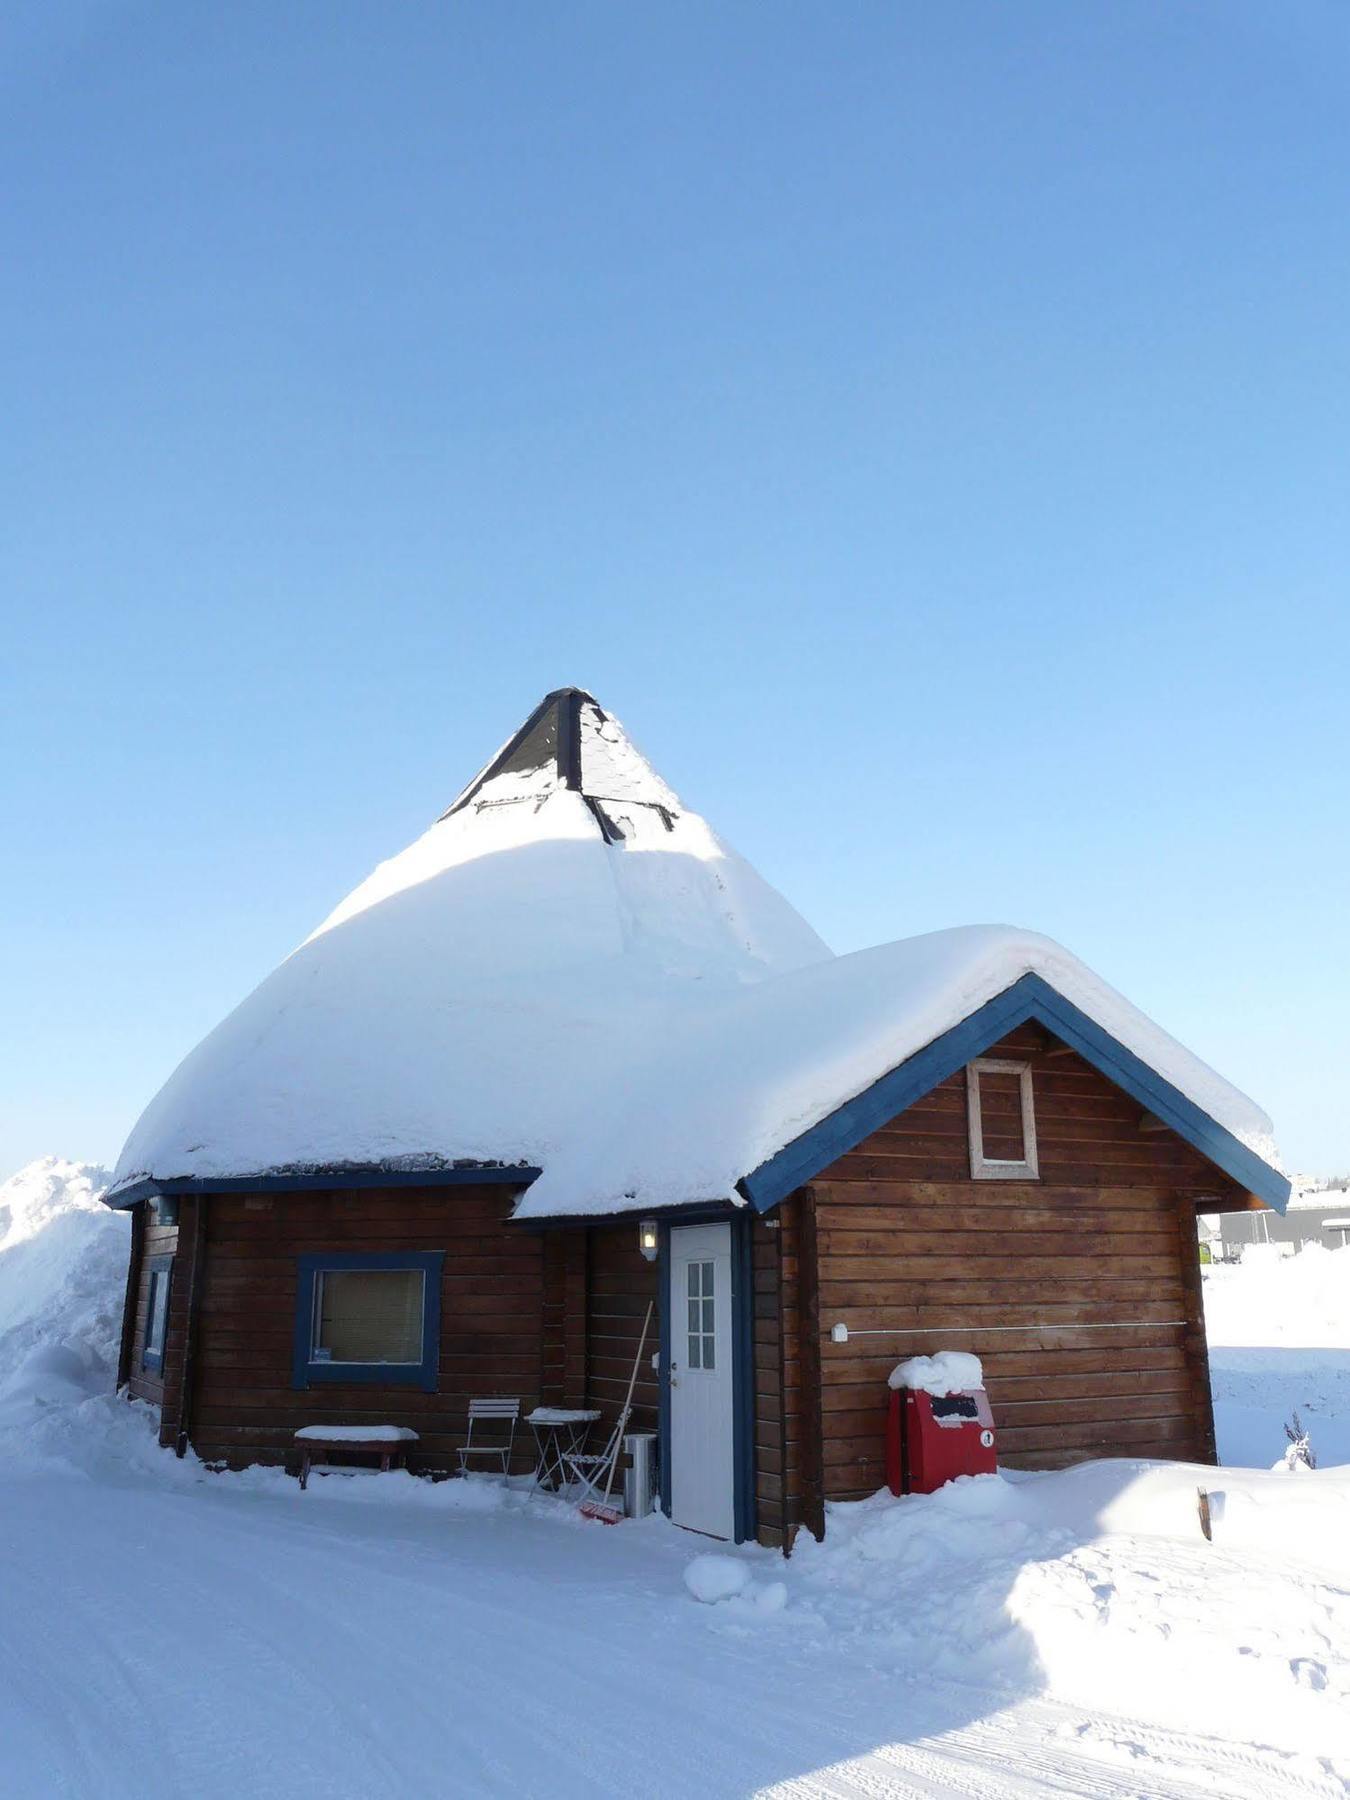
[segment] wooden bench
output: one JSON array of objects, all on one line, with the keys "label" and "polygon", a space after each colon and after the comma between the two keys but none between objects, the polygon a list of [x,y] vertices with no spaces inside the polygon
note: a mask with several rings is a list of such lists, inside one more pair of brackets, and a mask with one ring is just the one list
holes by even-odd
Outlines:
[{"label": "wooden bench", "polygon": [[306,1488],[311,1468],[316,1462],[329,1467],[332,1453],[377,1458],[381,1472],[396,1467],[405,1467],[409,1448],[418,1442],[418,1433],[410,1429],[389,1425],[362,1427],[316,1425],[302,1428],[293,1435],[302,1455],[299,1477],[301,1490]]}]

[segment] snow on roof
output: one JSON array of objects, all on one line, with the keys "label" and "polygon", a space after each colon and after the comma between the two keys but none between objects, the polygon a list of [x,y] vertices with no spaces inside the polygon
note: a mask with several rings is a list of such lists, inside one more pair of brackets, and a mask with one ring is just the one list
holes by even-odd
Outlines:
[{"label": "snow on roof", "polygon": [[520,1217],[593,1214],[735,1196],[735,1182],[829,1113],[1027,973],[1037,973],[1265,1160],[1274,1161],[1269,1122],[1260,1111],[1051,940],[1007,927],[963,927],[835,958],[806,922],[656,776],[618,723],[580,689],[551,694],[431,829],[375,872],[186,1058],[137,1123],[118,1162],[113,1192],[147,1178],[236,1178],[347,1163],[417,1169],[458,1163],[523,1164],[543,1170],[516,1207]]},{"label": "snow on roof", "polygon": [[734,1193],[735,1183],[790,1142],[1027,974],[1037,974],[1264,1160],[1278,1168],[1270,1122],[1263,1112],[1059,945],[1041,935],[1003,926],[972,926],[927,934],[816,963],[721,998],[669,1023],[613,1106],[596,1116],[594,1136],[575,1136],[544,1163],[544,1175],[520,1198],[518,1216],[611,1211],[625,1205],[663,1205]]}]

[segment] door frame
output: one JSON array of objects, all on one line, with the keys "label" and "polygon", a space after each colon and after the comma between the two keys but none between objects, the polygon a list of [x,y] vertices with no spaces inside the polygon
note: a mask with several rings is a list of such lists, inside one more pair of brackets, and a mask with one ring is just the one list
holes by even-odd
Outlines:
[{"label": "door frame", "polygon": [[660,1366],[658,1421],[661,1507],[668,1519],[671,1514],[671,1406],[669,1376],[671,1356],[671,1312],[669,1299],[671,1228],[689,1225],[727,1223],[730,1227],[733,1452],[733,1543],[754,1540],[756,1529],[755,1494],[755,1435],[753,1361],[753,1268],[751,1248],[752,1217],[748,1208],[719,1207],[685,1210],[658,1221],[659,1358]]}]

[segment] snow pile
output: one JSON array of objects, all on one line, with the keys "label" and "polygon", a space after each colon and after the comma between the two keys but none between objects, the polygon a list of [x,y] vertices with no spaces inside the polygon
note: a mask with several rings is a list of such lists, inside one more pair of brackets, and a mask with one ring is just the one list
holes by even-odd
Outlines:
[{"label": "snow pile", "polygon": [[939,932],[835,958],[803,919],[659,779],[616,722],[584,695],[548,704],[431,830],[376,871],[184,1061],[136,1125],[117,1168],[118,1185],[155,1176],[237,1176],[338,1162],[425,1169],[455,1162],[527,1165],[544,1171],[519,1204],[521,1216],[592,1213],[734,1196],[737,1182],[794,1138],[1027,974],[1036,973],[1268,1162],[1275,1158],[1266,1116],[1054,942],[1001,925]]},{"label": "snow pile", "polygon": [[1293,1255],[1248,1259],[1237,1265],[1208,1265],[1204,1270],[1206,1328],[1211,1346],[1350,1347],[1350,1249],[1330,1250],[1312,1243]]},{"label": "snow pile", "polygon": [[0,1428],[18,1429],[19,1436],[53,1407],[99,1392],[110,1393],[115,1381],[129,1235],[128,1219],[110,1212],[98,1197],[110,1178],[104,1168],[47,1157],[30,1164],[0,1186]]},{"label": "snow pile", "polygon": [[981,1389],[984,1385],[982,1367],[979,1357],[971,1353],[954,1351],[942,1351],[933,1356],[916,1356],[902,1362],[889,1374],[888,1385],[893,1389],[907,1389],[939,1397]]},{"label": "snow pile", "polygon": [[683,1579],[686,1590],[700,1603],[714,1607],[723,1602],[726,1616],[739,1620],[770,1617],[783,1610],[788,1600],[788,1585],[782,1581],[761,1581],[756,1579],[750,1561],[745,1558],[715,1553],[706,1553],[696,1557],[684,1570]]},{"label": "snow pile", "polygon": [[[795,1627],[812,1617],[845,1654],[865,1640],[873,1657],[888,1652],[897,1667],[959,1681],[1019,1689],[1031,1665],[1058,1699],[1156,1722],[1249,1742],[1254,1735],[1296,1757],[1305,1746],[1350,1779],[1350,1472],[1288,1476],[1112,1460],[1040,1476],[964,1478],[932,1494],[830,1507],[825,1544],[805,1543],[788,1566]],[[1196,1512],[1198,1485],[1212,1489],[1213,1543],[1203,1540]]]},{"label": "snow pile", "polygon": [[683,1574],[684,1584],[694,1598],[704,1604],[714,1604],[744,1591],[752,1579],[752,1570],[745,1560],[725,1554],[707,1553],[699,1556],[689,1563]]},{"label": "snow pile", "polygon": [[1321,1468],[1350,1464],[1350,1249],[1329,1250],[1312,1243],[1293,1255],[1243,1260],[1240,1265],[1212,1265],[1204,1269],[1205,1308],[1219,1453],[1225,1464],[1270,1468],[1289,1448],[1285,1430],[1297,1410]]}]

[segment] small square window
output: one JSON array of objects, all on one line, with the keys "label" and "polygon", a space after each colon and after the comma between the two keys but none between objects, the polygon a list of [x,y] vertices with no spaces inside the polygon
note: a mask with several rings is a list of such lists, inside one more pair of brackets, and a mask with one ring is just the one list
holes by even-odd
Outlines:
[{"label": "small square window", "polygon": [[312,1359],[331,1364],[364,1364],[419,1365],[422,1359],[425,1274],[419,1269],[402,1270],[325,1270],[316,1275]]},{"label": "small square window", "polygon": [[434,1392],[438,1380],[442,1253],[387,1253],[366,1255],[336,1252],[301,1256],[294,1356],[294,1386],[307,1387],[316,1383],[367,1383],[415,1385]]},{"label": "small square window", "polygon": [[980,1059],[967,1065],[969,1143],[972,1178],[980,1179],[1036,1179],[1039,1174],[1031,1067],[1028,1063],[997,1059]]},{"label": "small square window", "polygon": [[147,1264],[148,1284],[146,1322],[141,1361],[141,1369],[162,1374],[165,1353],[172,1264],[172,1257],[154,1257]]}]

